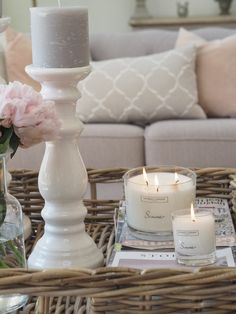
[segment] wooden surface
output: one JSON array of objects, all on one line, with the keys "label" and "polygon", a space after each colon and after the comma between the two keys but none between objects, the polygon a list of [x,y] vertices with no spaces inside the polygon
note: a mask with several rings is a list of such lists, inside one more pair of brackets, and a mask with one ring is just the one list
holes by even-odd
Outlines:
[{"label": "wooden surface", "polygon": [[190,26],[199,26],[224,25],[228,26],[231,25],[235,25],[236,27],[236,15],[226,15],[222,16],[218,15],[220,16],[202,16],[180,17],[153,17],[135,18],[131,18],[129,22],[129,24],[133,27],[169,27]]}]

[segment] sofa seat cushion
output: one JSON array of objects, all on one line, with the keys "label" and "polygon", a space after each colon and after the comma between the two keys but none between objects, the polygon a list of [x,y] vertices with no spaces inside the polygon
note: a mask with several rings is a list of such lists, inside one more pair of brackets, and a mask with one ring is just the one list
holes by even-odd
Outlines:
[{"label": "sofa seat cushion", "polygon": [[92,168],[126,167],[134,167],[144,165],[144,132],[143,128],[135,125],[121,124],[86,124],[81,136],[79,143],[80,150],[84,161],[87,167]]},{"label": "sofa seat cushion", "polygon": [[236,167],[236,119],[209,119],[205,120],[187,120],[163,121],[155,123],[146,128],[145,133],[145,147],[146,161],[147,165],[171,164],[176,165],[194,167]]},{"label": "sofa seat cushion", "polygon": [[[144,132],[143,128],[134,125],[114,124],[86,124],[82,133],[79,139],[79,149],[86,167],[89,168],[104,168],[127,167],[134,167],[144,165]],[[45,144],[41,142],[41,144],[33,146],[27,149],[18,148],[16,154],[13,159],[9,161],[8,168],[11,169],[23,169],[21,168],[39,170],[45,148]]]}]

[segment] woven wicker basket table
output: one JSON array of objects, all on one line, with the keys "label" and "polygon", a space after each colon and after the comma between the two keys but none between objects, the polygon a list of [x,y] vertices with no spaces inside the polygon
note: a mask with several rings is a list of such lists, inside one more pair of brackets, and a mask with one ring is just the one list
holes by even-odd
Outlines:
[{"label": "woven wicker basket table", "polygon": [[[100,313],[144,313],[153,314],[180,313],[204,313],[213,314],[236,313],[236,268],[216,267],[202,268],[198,271],[174,269],[162,269],[142,270],[104,266],[96,270],[84,269],[75,269],[36,271],[17,269],[0,269],[0,294],[20,293],[29,295],[29,301],[25,307],[16,313],[24,314],[37,313],[43,314],[54,313],[77,314],[87,313],[91,314]],[[115,209],[119,207],[119,200],[96,200],[96,187],[98,183],[111,184],[122,181],[123,174],[129,169],[111,169],[93,170],[89,169],[88,174],[91,187],[91,199],[84,201],[88,211],[86,222],[87,230],[104,254],[104,265],[110,256],[114,243],[114,229],[113,218]],[[26,251],[28,255],[43,232],[44,226],[40,213],[44,203],[39,192],[37,183],[38,173],[27,170],[12,171],[12,182],[10,186],[10,191],[21,202],[24,212],[31,218],[33,229],[32,237],[26,241]],[[197,174],[197,196],[216,197],[227,199],[234,219],[236,208],[236,169],[216,168],[208,168],[204,169],[194,169]]]}]

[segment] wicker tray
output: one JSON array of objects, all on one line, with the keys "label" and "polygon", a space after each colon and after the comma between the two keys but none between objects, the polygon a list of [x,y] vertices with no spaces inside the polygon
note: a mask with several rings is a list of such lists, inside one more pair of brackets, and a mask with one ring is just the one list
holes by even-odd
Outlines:
[{"label": "wicker tray", "polygon": [[[0,293],[21,293],[31,295],[25,308],[17,312],[22,314],[31,313],[47,314],[52,313],[90,313],[156,313],[160,314],[169,313],[207,313],[211,314],[236,313],[236,268],[203,268],[197,272],[168,269],[139,271],[134,269],[122,268],[110,268],[105,267],[94,270],[85,269],[67,270],[54,270],[33,272],[20,269],[8,269],[0,270]],[[104,253],[104,265],[111,252],[114,241],[114,234],[113,217],[114,211],[118,206],[120,200],[104,201],[95,199],[96,195],[96,184],[100,182],[110,184],[122,180],[122,176],[129,169],[106,169],[104,170],[88,170],[89,180],[91,186],[92,200],[84,200],[88,211],[86,222],[87,230]],[[34,231],[31,238],[26,243],[26,250],[29,254],[37,240],[42,236],[44,226],[40,216],[40,212],[43,206],[43,201],[38,191],[37,182],[37,173],[30,171],[24,170],[12,172],[13,178],[10,188],[11,193],[16,196],[22,205],[24,212],[31,217]],[[234,219],[236,208],[236,169],[214,168],[194,169],[197,174],[197,196],[219,197],[227,199]]]}]

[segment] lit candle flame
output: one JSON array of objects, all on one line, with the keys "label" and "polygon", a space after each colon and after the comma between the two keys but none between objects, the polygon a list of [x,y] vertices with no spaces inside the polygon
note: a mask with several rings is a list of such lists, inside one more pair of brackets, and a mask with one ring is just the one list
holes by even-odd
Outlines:
[{"label": "lit candle flame", "polygon": [[179,177],[177,173],[175,171],[175,182],[176,184],[179,183]]},{"label": "lit candle flame", "polygon": [[61,0],[58,0],[58,5],[60,9],[61,7]]},{"label": "lit candle flame", "polygon": [[157,192],[158,192],[159,186],[159,182],[157,174],[155,174],[154,179]]},{"label": "lit candle flame", "polygon": [[194,223],[196,220],[194,209],[193,204],[191,204],[191,219]]},{"label": "lit candle flame", "polygon": [[147,175],[145,168],[143,168],[143,176],[147,186],[149,185],[149,183]]}]

